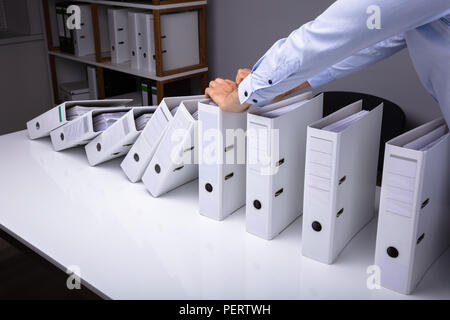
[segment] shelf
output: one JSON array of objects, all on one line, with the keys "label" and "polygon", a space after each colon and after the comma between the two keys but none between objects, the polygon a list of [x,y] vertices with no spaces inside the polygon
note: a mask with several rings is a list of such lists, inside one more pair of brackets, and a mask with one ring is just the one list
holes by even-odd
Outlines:
[{"label": "shelf", "polygon": [[196,1],[180,3],[169,4],[163,5],[154,5],[142,2],[137,1],[131,2],[108,1],[98,0],[99,1],[93,0],[78,0],[78,2],[91,3],[96,3],[94,4],[113,6],[120,7],[135,8],[151,10],[162,10],[167,9],[187,7],[201,5],[206,5],[208,1]]},{"label": "shelf", "polygon": [[127,62],[122,64],[113,64],[110,62],[96,62],[96,58],[95,55],[91,55],[79,57],[67,53],[63,53],[59,51],[48,51],[49,55],[51,55],[62,58],[99,67],[129,74],[152,80],[159,81],[165,81],[201,73],[208,71],[208,68],[201,68],[185,72],[163,77],[156,76],[156,73],[151,73],[141,70],[131,68],[131,63]]}]

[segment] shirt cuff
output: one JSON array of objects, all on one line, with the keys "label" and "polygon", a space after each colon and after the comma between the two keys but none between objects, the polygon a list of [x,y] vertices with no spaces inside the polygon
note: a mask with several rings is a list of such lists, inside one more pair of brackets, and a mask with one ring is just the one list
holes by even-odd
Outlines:
[{"label": "shirt cuff", "polygon": [[335,79],[331,74],[329,68],[318,75],[308,80],[309,83],[312,88],[315,89],[322,86],[327,84],[335,80]]},{"label": "shirt cuff", "polygon": [[250,74],[241,82],[238,88],[238,93],[239,99],[241,104],[247,103],[256,106],[260,106],[264,105],[267,101],[262,96],[258,94],[254,88],[253,83],[253,76],[254,75]]}]

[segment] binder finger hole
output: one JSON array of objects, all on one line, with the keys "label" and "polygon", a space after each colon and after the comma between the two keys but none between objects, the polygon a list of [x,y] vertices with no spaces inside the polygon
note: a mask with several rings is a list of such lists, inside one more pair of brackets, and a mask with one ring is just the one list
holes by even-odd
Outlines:
[{"label": "binder finger hole", "polygon": [[158,175],[161,171],[161,168],[159,164],[156,164],[154,168],[155,171]]},{"label": "binder finger hole", "polygon": [[136,162],[139,162],[139,156],[136,152],[133,157]]},{"label": "binder finger hole", "polygon": [[208,192],[212,192],[213,190],[213,186],[209,183],[208,182],[205,186],[206,191]]},{"label": "binder finger hole", "polygon": [[419,244],[424,238],[425,234],[423,233],[417,240],[417,244]]},{"label": "binder finger hole", "polygon": [[101,148],[101,144],[99,143],[97,143],[96,147],[98,152],[100,152],[102,147]]},{"label": "binder finger hole", "polygon": [[312,224],[312,229],[317,232],[320,232],[322,230],[322,226],[321,225],[318,221],[314,221]]},{"label": "binder finger hole", "polygon": [[36,129],[39,130],[40,128],[40,124],[38,121],[36,124]]},{"label": "binder finger hole", "polygon": [[64,138],[64,133],[61,133],[60,136],[61,141],[65,141],[64,140],[65,136]]},{"label": "binder finger hole", "polygon": [[257,210],[260,210],[262,207],[262,205],[260,201],[258,200],[254,200],[253,205]]},{"label": "binder finger hole", "polygon": [[387,254],[392,258],[396,258],[400,255],[399,254],[398,250],[394,247],[388,247],[387,250]]}]

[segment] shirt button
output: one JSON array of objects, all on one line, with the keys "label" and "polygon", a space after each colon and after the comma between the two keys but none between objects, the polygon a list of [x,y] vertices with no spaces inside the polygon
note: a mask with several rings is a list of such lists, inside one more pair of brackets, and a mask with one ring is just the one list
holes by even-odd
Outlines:
[{"label": "shirt button", "polygon": [[252,100],[255,104],[259,102],[255,99]]},{"label": "shirt button", "polygon": [[273,81],[272,83],[272,80],[270,80],[268,81],[269,85],[272,85]]},{"label": "shirt button", "polygon": [[248,97],[248,92],[246,90],[244,93],[245,97]]}]

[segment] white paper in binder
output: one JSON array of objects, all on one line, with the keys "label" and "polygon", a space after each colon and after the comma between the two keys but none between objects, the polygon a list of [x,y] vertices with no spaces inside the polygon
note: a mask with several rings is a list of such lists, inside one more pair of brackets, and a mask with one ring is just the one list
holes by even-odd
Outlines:
[{"label": "white paper in binder", "polygon": [[27,128],[30,139],[35,139],[47,136],[49,136],[51,131],[56,129],[64,125],[70,121],[68,118],[73,118],[73,112],[69,110],[74,107],[80,107],[95,108],[97,109],[118,106],[122,106],[133,101],[128,99],[120,99],[118,100],[95,100],[73,101],[66,101],[33,119],[27,122]]},{"label": "white paper in binder", "polygon": [[113,107],[91,110],[65,125],[54,130],[50,134],[51,140],[55,151],[59,151],[86,144],[100,134],[111,125],[116,122],[119,117],[108,115],[105,118],[100,115],[105,114],[116,113],[122,117],[126,111],[127,113],[132,107],[119,106],[121,107]]},{"label": "white paper in binder", "polygon": [[216,220],[222,220],[240,208],[245,205],[246,165],[245,157],[246,149],[246,142],[247,113],[233,113],[224,111],[214,104],[199,103],[199,211],[203,215]]},{"label": "white paper in binder", "polygon": [[90,142],[85,147],[86,152],[89,164],[92,166],[117,158],[126,154],[134,143],[141,132],[138,128],[137,121],[141,122],[145,122],[146,118],[148,120],[156,109],[156,107],[137,107],[129,111]]},{"label": "white paper in binder", "polygon": [[340,253],[351,239],[374,217],[375,212],[374,208],[377,170],[383,106],[381,105],[370,111],[362,111],[362,101],[358,101],[308,126],[306,150],[305,181],[305,187],[303,209],[302,254],[317,261],[329,264],[333,263]]},{"label": "white paper in binder", "polygon": [[321,118],[323,111],[323,94],[312,99],[312,94],[308,92],[252,111],[247,115],[247,139],[246,226],[247,232],[267,240],[273,239],[301,215],[303,198],[303,187],[306,137],[306,129],[308,124]]},{"label": "white paper in binder", "polygon": [[184,100],[204,100],[205,96],[202,95],[198,96],[188,96],[164,98],[145,127],[142,133],[138,138],[130,150],[121,164],[121,167],[131,182],[135,182],[139,181],[147,168],[161,139],[167,128],[168,123],[173,119],[172,110],[177,107]]},{"label": "white paper in binder", "polygon": [[109,8],[108,11],[108,16],[109,34],[111,49],[111,62],[114,64],[118,64],[123,63],[130,60],[130,54],[128,32],[128,9],[117,9]]},{"label": "white paper in binder", "polygon": [[169,124],[161,140],[151,161],[142,178],[147,189],[155,198],[198,177],[198,146],[197,131],[198,121],[192,116],[198,109],[198,103],[209,103],[209,100],[194,100],[182,101],[173,119]]},{"label": "white paper in binder", "polygon": [[449,195],[450,185],[450,135],[444,119],[440,118],[432,121],[399,136],[386,143],[383,176],[381,192],[375,258],[375,264],[381,268],[380,278],[382,286],[404,294],[410,294],[417,286],[429,268],[442,254],[450,244],[450,199]]}]

